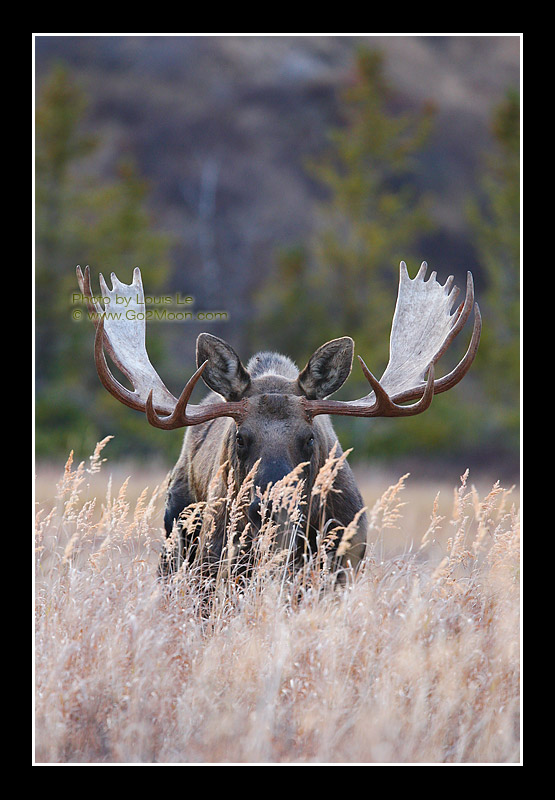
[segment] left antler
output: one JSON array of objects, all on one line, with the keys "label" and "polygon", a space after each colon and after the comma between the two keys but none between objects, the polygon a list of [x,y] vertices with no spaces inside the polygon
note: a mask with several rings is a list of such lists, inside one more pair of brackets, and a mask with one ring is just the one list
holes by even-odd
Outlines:
[{"label": "left antler", "polygon": [[[104,310],[92,294],[89,267],[85,268],[84,275],[78,265],[76,270],[81,292],[85,297],[96,329],[95,344],[95,361],[99,377],[103,385],[114,397],[127,406],[145,413],[150,424],[158,428],[173,429],[202,423],[223,416],[228,416],[240,421],[245,413],[245,401],[231,402],[213,402],[195,405],[189,403],[190,396],[208,362],[204,362],[190,378],[178,400],[166,387],[151,363],[146,350],[146,318],[143,285],[139,268],[134,269],[132,284],[122,284],[112,272],[112,289],[108,288],[101,273],[99,277],[102,294],[112,311]],[[133,387],[132,391],[121,384],[110,371],[104,353],[104,347],[119,370],[127,377]],[[118,309],[117,301],[119,297],[120,304]]]},{"label": "left antler", "polygon": [[[467,272],[467,287],[465,300],[452,315],[451,310],[459,291],[457,287],[452,287],[453,275],[442,286],[435,280],[436,272],[432,272],[429,279],[425,280],[427,265],[424,261],[417,276],[411,281],[405,263],[401,261],[398,297],[392,324],[389,362],[380,382],[375,378],[359,355],[363,371],[373,391],[358,400],[345,402],[329,400],[305,400],[307,415],[313,417],[320,414],[348,415],[360,417],[409,416],[421,413],[428,408],[434,395],[449,390],[459,382],[469,370],[477,351],[481,332],[481,317],[478,305],[475,301],[472,274]],[[473,307],[475,315],[473,332],[467,352],[456,368],[439,380],[434,379],[434,366],[467,321]],[[417,399],[416,403],[406,406],[400,404]]]}]

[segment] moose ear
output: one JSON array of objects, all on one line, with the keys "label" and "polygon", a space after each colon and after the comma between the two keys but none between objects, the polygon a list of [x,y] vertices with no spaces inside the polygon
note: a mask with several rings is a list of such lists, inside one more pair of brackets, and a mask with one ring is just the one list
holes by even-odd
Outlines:
[{"label": "moose ear", "polygon": [[211,389],[221,395],[228,401],[236,401],[241,399],[251,383],[250,377],[233,348],[222,339],[207,333],[203,333],[198,336],[196,346],[197,367],[200,367],[208,359],[208,363],[202,375],[205,384]]},{"label": "moose ear", "polygon": [[302,393],[309,399],[322,399],[332,394],[341,387],[351,372],[354,348],[354,341],[349,337],[343,337],[326,343],[316,350],[298,377],[297,382]]}]

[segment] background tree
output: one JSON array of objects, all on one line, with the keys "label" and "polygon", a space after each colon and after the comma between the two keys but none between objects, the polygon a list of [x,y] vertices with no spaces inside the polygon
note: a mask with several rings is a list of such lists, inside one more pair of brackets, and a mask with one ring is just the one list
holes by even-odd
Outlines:
[{"label": "background tree", "polygon": [[[390,327],[396,294],[399,261],[406,260],[413,276],[421,263],[420,240],[432,228],[428,198],[417,195],[413,183],[419,155],[425,146],[432,129],[434,110],[428,105],[413,113],[394,113],[394,97],[385,79],[381,53],[371,50],[360,50],[352,83],[341,95],[343,126],[331,132],[329,149],[322,157],[308,165],[309,174],[321,184],[327,196],[321,207],[315,232],[310,242],[279,255],[276,272],[260,291],[258,298],[261,315],[256,327],[273,336],[273,346],[286,351],[303,365],[314,349],[328,339],[348,334],[355,340],[357,353],[361,354],[371,369],[380,375],[387,362]],[[336,420],[347,441],[356,441],[358,454],[403,450],[406,420],[395,420],[396,428],[381,421],[368,422]],[[439,426],[420,425],[420,436],[427,445],[441,441],[445,426]],[[368,390],[356,365],[349,383],[349,393]]]},{"label": "background tree", "polygon": [[[362,49],[357,58],[352,83],[341,95],[343,126],[329,133],[330,147],[323,156],[307,165],[310,176],[321,184],[327,198],[322,204],[314,235],[306,246],[279,255],[277,273],[261,292],[260,300],[271,320],[273,310],[276,321],[297,317],[297,326],[267,325],[270,330],[275,329],[279,345],[285,344],[299,358],[306,356],[326,338],[351,334],[372,364],[384,357],[383,345],[389,334],[391,292],[395,290],[398,261],[414,256],[420,238],[431,226],[426,199],[416,195],[412,178],[418,164],[417,157],[430,133],[434,111],[429,106],[416,113],[395,114],[391,112],[392,94],[384,78],[381,53]],[[304,336],[296,336],[301,328]]]},{"label": "background tree", "polygon": [[476,238],[477,250],[486,280],[486,289],[483,301],[484,315],[486,319],[477,364],[489,402],[487,435],[495,446],[518,448],[519,437],[520,349],[520,100],[517,92],[511,90],[494,112],[491,128],[496,150],[486,160],[479,199],[471,203],[469,215]]},{"label": "background tree", "polygon": [[[85,306],[72,302],[72,294],[78,291],[75,275],[75,266],[89,264],[93,273],[117,271],[122,280],[130,280],[133,267],[139,265],[151,292],[161,289],[169,268],[169,237],[156,231],[147,209],[148,187],[129,158],[120,159],[111,181],[99,176],[92,160],[101,143],[86,132],[86,98],[63,65],[57,65],[48,77],[37,100],[36,117],[36,160],[35,267],[36,337],[35,348],[36,378],[36,447],[38,456],[54,456],[75,448],[90,452],[95,443],[108,433],[115,434],[114,451],[126,448],[127,437],[133,436],[134,452],[154,447],[154,440],[147,426],[139,424],[139,415],[122,415],[117,404],[110,404],[110,424],[107,429],[105,411],[108,398],[97,380],[92,357],[92,326],[84,317],[76,322],[73,311],[85,311]],[[156,329],[149,333],[149,348],[162,356]]]}]

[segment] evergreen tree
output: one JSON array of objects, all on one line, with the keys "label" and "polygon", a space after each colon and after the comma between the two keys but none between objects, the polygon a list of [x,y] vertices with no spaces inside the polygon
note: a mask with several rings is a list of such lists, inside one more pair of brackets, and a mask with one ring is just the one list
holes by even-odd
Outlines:
[{"label": "evergreen tree", "polygon": [[93,152],[96,146],[95,138],[82,132],[79,124],[85,109],[84,96],[71,80],[63,66],[57,65],[43,88],[36,112],[36,165],[35,176],[36,198],[35,231],[36,369],[37,387],[40,392],[50,380],[64,380],[69,362],[63,354],[72,340],[72,327],[68,307],[68,293],[74,285],[74,278],[68,266],[73,263],[77,264],[82,237],[78,217],[75,213],[76,192],[73,168]]},{"label": "evergreen tree", "polygon": [[494,112],[491,129],[495,145],[494,153],[488,158],[481,184],[482,194],[479,201],[471,204],[470,217],[476,236],[478,254],[487,282],[483,303],[484,327],[477,362],[489,400],[489,433],[506,446],[507,442],[518,448],[519,434],[520,351],[520,104],[518,92],[509,91],[504,100]]},{"label": "evergreen tree", "polygon": [[[385,81],[381,53],[362,49],[357,56],[355,80],[342,94],[344,125],[330,134],[330,147],[324,156],[308,165],[309,174],[325,188],[328,198],[321,206],[315,234],[306,247],[295,249],[280,255],[277,272],[260,292],[259,301],[267,314],[265,327],[278,329],[276,346],[293,345],[288,350],[301,360],[326,339],[348,334],[355,338],[359,352],[364,352],[369,364],[387,354],[388,336],[399,261],[403,259],[410,262],[420,236],[430,228],[426,201],[416,196],[412,181],[418,153],[423,147],[431,129],[432,109],[427,107],[416,113],[395,114],[390,111],[391,92]],[[292,326],[281,325],[284,318],[292,321]]]},{"label": "evergreen tree", "polygon": [[[315,233],[306,245],[280,254],[276,272],[261,289],[257,298],[261,314],[255,329],[275,336],[271,345],[288,353],[302,366],[317,346],[332,338],[349,335],[355,340],[356,352],[362,355],[371,370],[379,375],[386,366],[400,260],[405,260],[414,275],[422,259],[418,251],[419,239],[433,227],[428,212],[428,199],[417,195],[413,178],[418,167],[418,158],[431,132],[434,112],[430,104],[413,113],[392,112],[395,98],[385,79],[381,53],[364,49],[357,54],[354,80],[341,96],[343,126],[331,132],[329,148],[323,156],[308,165],[309,174],[326,190],[327,198],[320,208]],[[338,418],[335,423],[348,447],[356,441],[358,456],[378,451],[391,451],[404,446],[405,421],[396,419],[396,426],[381,427],[380,422],[348,421]],[[368,386],[356,361],[348,388],[349,397],[366,394]],[[437,424],[433,430],[421,425],[422,435],[427,442],[446,430]]]},{"label": "evergreen tree", "polygon": [[[101,271],[107,277],[115,270],[123,281],[130,282],[133,267],[140,266],[150,292],[160,289],[169,270],[169,240],[166,235],[156,232],[146,206],[148,186],[129,159],[121,159],[114,180],[102,179],[96,173],[91,160],[100,142],[84,131],[87,105],[85,96],[63,65],[57,65],[48,77],[37,100],[36,116],[35,223],[35,302],[36,447],[38,456],[65,454],[72,448],[92,449],[97,441],[108,433],[119,435],[113,450],[125,449],[126,439],[131,435],[135,443],[148,449],[151,437],[146,426],[133,416],[127,421],[110,405],[110,431],[106,425],[104,389],[99,385],[92,356],[93,327],[84,316],[76,322],[74,312],[86,311],[84,304],[72,302],[73,294],[79,292],[75,275],[75,265],[90,265],[92,274]],[[155,349],[161,350],[154,330]]]}]

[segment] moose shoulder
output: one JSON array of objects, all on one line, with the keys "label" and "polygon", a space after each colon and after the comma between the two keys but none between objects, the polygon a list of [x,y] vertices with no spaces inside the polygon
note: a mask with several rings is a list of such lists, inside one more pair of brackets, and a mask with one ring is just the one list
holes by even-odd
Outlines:
[{"label": "moose shoulder", "polygon": [[[233,348],[221,339],[203,332],[197,339],[197,369],[178,399],[169,392],[150,363],[145,346],[144,295],[139,268],[134,269],[132,285],[122,284],[113,273],[111,290],[100,275],[101,293],[116,305],[116,296],[124,296],[137,313],[116,318],[106,315],[91,291],[89,268],[77,269],[77,277],[96,324],[95,359],[99,377],[106,389],[124,404],[146,413],[149,423],[161,429],[187,428],[181,454],[170,478],[164,522],[168,537],[177,523],[179,533],[172,552],[163,554],[159,568],[164,576],[178,569],[185,553],[194,555],[197,535],[188,528],[189,542],[183,528],[179,529],[181,512],[192,504],[216,500],[228,491],[227,470],[232,469],[236,493],[249,472],[256,468],[246,519],[255,533],[260,526],[260,493],[302,464],[305,515],[310,516],[309,497],[315,477],[333,449],[341,452],[329,415],[346,415],[364,417],[417,415],[428,408],[434,395],[454,387],[468,371],[477,351],[481,329],[480,313],[474,298],[472,275],[468,273],[465,300],[451,313],[458,291],[450,276],[443,286],[436,281],[434,271],[427,281],[425,261],[413,281],[409,278],[405,263],[401,262],[399,289],[391,332],[389,364],[379,382],[358,357],[372,391],[358,400],[344,402],[327,399],[348,379],[352,365],[354,344],[350,336],[336,339],[320,346],[300,372],[288,357],[274,353],[258,353],[244,366]],[[348,525],[362,508],[362,499],[349,466],[343,463],[326,503],[325,518],[336,520],[340,527]],[[461,362],[446,376],[435,380],[435,364],[462,328],[474,307],[475,320],[470,345]],[[365,552],[367,519],[360,513],[357,530],[341,560],[356,566]],[[224,518],[211,536],[209,560],[218,562],[225,540]],[[194,387],[201,376],[211,392],[199,405],[188,403]],[[116,380],[107,366],[104,349],[133,386],[132,392]],[[319,521],[307,519],[308,542],[313,547]]]}]

